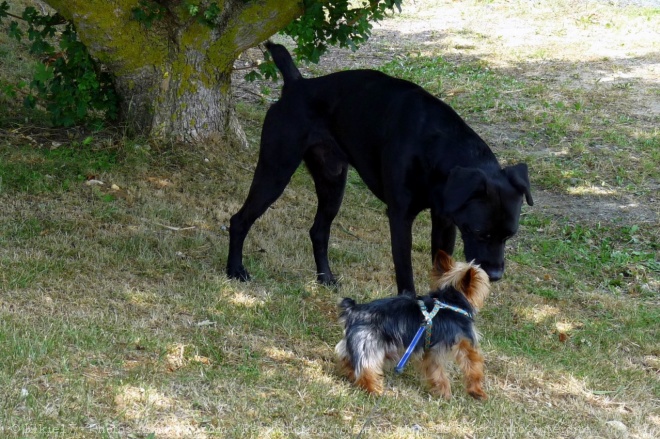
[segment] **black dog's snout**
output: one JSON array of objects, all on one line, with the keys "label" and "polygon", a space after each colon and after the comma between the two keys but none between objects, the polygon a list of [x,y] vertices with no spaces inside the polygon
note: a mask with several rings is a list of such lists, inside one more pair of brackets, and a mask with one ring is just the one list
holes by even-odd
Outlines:
[{"label": "black dog's snout", "polygon": [[504,266],[502,265],[499,266],[490,264],[485,262],[477,262],[480,266],[487,274],[489,278],[490,282],[494,282],[499,281],[503,277],[504,271]]},{"label": "black dog's snout", "polygon": [[500,280],[503,276],[504,269],[499,269],[497,270],[487,271],[487,273],[491,282],[495,282]]}]

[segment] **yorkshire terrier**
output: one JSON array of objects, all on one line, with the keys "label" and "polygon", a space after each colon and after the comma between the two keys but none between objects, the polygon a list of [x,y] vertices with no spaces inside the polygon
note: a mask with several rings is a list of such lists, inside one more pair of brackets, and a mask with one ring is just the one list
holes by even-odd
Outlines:
[{"label": "yorkshire terrier", "polygon": [[[490,290],[489,278],[485,271],[472,263],[458,262],[440,250],[434,260],[434,266],[431,274],[432,284],[437,289],[424,296],[416,297],[411,293],[360,304],[349,298],[344,298],[340,304],[342,320],[344,324],[344,337],[335,348],[342,371],[356,385],[372,393],[381,394],[384,386],[383,369],[386,362],[399,361],[414,339],[419,340],[422,327],[426,324],[426,340],[422,339],[411,351],[425,382],[429,385],[431,393],[450,399],[451,387],[443,367],[447,354],[451,354],[465,376],[467,393],[477,399],[486,399],[487,395],[482,388],[484,360],[477,343],[479,336],[474,326],[474,316],[481,307]],[[433,309],[437,312],[429,325],[422,308],[427,313]],[[402,367],[406,360],[402,360],[397,368],[400,373]]]}]

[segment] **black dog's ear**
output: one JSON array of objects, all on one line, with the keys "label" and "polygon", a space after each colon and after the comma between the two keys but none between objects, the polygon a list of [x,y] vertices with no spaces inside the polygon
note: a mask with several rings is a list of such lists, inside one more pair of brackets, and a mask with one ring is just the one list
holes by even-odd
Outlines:
[{"label": "black dog's ear", "polygon": [[471,198],[478,194],[487,190],[487,176],[482,170],[475,168],[454,167],[450,172],[444,188],[444,211],[449,213],[454,212],[466,203]]},{"label": "black dog's ear", "polygon": [[528,205],[532,206],[533,202],[528,174],[528,168],[526,164],[522,163],[507,167],[503,170],[508,179],[514,187],[524,194]]}]

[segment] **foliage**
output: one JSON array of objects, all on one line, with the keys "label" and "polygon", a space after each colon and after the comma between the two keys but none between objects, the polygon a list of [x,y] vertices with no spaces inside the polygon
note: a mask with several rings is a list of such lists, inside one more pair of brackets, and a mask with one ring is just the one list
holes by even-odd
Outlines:
[{"label": "foliage", "polygon": [[317,0],[304,0],[305,13],[285,28],[282,32],[295,40],[297,44],[296,52],[299,58],[317,63],[320,57],[327,49],[327,43],[356,50],[358,45],[366,41],[371,34],[372,22],[383,19],[388,11],[392,10],[396,7],[400,11],[401,0],[378,0],[362,1],[360,7],[353,7],[352,2],[348,0],[323,1]]},{"label": "foliage", "polygon": [[[377,0],[361,1],[357,8],[351,0],[335,0],[331,1],[311,0],[304,0],[305,13],[288,25],[281,33],[294,39],[297,46],[295,50],[297,57],[301,60],[318,63],[320,58],[328,48],[328,44],[343,47],[348,47],[354,51],[370,37],[374,21],[382,20],[388,11],[392,11],[396,7],[400,12],[401,8],[401,0]],[[259,66],[260,72],[267,78],[276,78],[277,74],[273,63],[267,62]]]},{"label": "foliage", "polygon": [[[292,37],[297,45],[295,51],[299,59],[316,63],[328,48],[328,44],[355,49],[369,38],[374,21],[382,20],[388,12],[396,8],[400,11],[401,0],[361,0],[357,6],[352,0],[304,0],[304,14],[282,30],[282,34]],[[212,27],[217,23],[222,12],[217,2],[197,1],[198,2],[186,1],[182,5],[186,13],[200,22]],[[147,28],[151,28],[154,21],[165,17],[167,10],[161,3],[153,0],[140,0],[139,6],[132,9],[133,18],[141,23]],[[277,70],[271,61],[259,65],[259,70],[248,73],[245,79],[252,80],[262,77],[273,79],[277,78]]]},{"label": "foliage", "polygon": [[[39,57],[43,61],[35,65],[32,80],[29,84],[30,90],[24,100],[25,105],[33,109],[38,104],[45,106],[54,126],[69,126],[83,122],[95,122],[104,117],[111,119],[116,118],[118,104],[110,73],[106,72],[92,59],[83,43],[79,41],[74,25],[58,14],[40,14],[34,7],[26,7],[20,17],[9,14],[7,1],[0,3],[0,22],[8,17],[18,19],[27,23],[27,32],[23,31],[16,20],[12,20],[7,27],[8,36],[20,41],[26,36],[30,42],[30,53]],[[17,91],[26,87],[25,83],[20,83],[13,87],[8,84],[1,84],[0,92],[14,97]],[[53,40],[57,40],[57,47],[54,46]]]}]

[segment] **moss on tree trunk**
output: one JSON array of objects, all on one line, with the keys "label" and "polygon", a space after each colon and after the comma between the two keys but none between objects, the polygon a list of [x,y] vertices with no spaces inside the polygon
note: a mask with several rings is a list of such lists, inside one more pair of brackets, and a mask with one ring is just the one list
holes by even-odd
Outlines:
[{"label": "moss on tree trunk", "polygon": [[245,137],[235,116],[231,90],[231,71],[235,60],[244,50],[265,40],[303,12],[299,0],[258,0],[247,2],[243,0],[218,1],[221,11],[215,27],[210,27],[190,17],[178,1],[159,1],[169,9],[164,18],[153,22],[150,28],[132,18],[132,10],[140,5],[138,0],[46,0],[47,3],[75,24],[81,39],[92,55],[102,62],[115,76],[115,84],[122,101],[120,114],[123,121],[136,132],[156,137],[189,142],[196,142],[222,137],[241,144],[246,144]]}]

